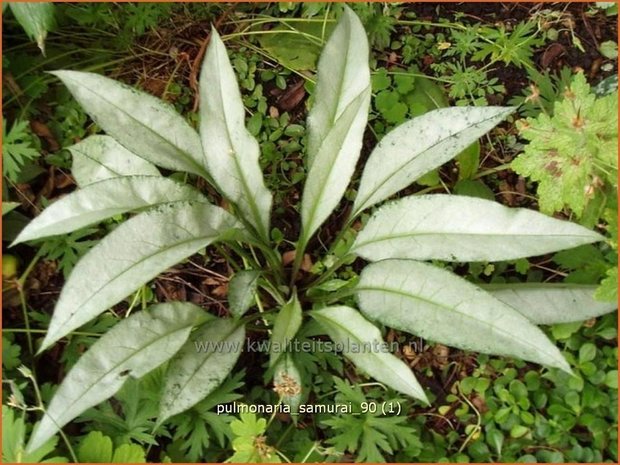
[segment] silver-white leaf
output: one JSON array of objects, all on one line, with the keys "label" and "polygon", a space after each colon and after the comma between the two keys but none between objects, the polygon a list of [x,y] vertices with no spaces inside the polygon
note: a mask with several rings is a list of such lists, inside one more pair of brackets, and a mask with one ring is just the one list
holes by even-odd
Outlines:
[{"label": "silver-white leaf", "polygon": [[245,340],[245,328],[237,320],[229,319],[212,319],[191,335],[190,339],[179,351],[169,364],[166,374],[166,383],[160,403],[159,422],[160,424],[168,418],[190,408],[210,394],[226,377],[234,366],[243,348]]},{"label": "silver-white leaf", "polygon": [[38,216],[24,228],[13,244],[35,239],[68,233],[96,223],[119,214],[168,203],[182,201],[200,201],[207,204],[209,200],[194,188],[160,176],[124,176],[104,180],[88,185],[61,198],[50,205]]},{"label": "silver-white leaf", "polygon": [[371,218],[358,236],[352,248],[352,252],[370,261],[376,261],[389,258],[402,258],[423,260],[470,261],[498,261],[540,255],[602,240],[604,237],[577,224],[556,219],[532,210],[519,208],[508,208],[496,202],[472,197],[436,194],[407,197],[382,206]]},{"label": "silver-white leaf", "polygon": [[230,280],[228,288],[229,311],[237,318],[242,316],[254,303],[258,282],[261,272],[256,270],[242,270],[235,273]]},{"label": "silver-white leaf", "polygon": [[185,171],[208,178],[203,162],[202,148],[198,134],[175,110],[172,106],[155,97],[116,81],[94,73],[63,70],[51,72],[62,80],[74,97],[97,124],[108,134],[133,153],[156,165],[172,170]]},{"label": "silver-white leaf", "polygon": [[308,115],[308,133],[307,166],[311,167],[313,162],[334,124],[357,97],[366,91],[370,84],[370,75],[368,63],[369,53],[367,36],[359,19],[351,9],[345,5],[344,12],[336,27],[330,36],[321,54],[318,64],[317,84],[315,90],[315,102]]},{"label": "silver-white leaf", "polygon": [[359,157],[362,144],[362,138],[366,123],[370,98],[370,88],[367,88],[364,92],[354,99],[334,125],[321,146],[306,179],[301,206],[302,228],[302,235],[299,241],[304,247],[310,238],[336,207],[344,194],[353,174]]},{"label": "silver-white leaf", "polygon": [[303,250],[311,237],[336,207],[344,194],[353,174],[359,157],[366,125],[371,95],[367,37],[358,17],[347,6],[343,15],[322,52],[319,62],[315,104],[308,115],[308,137],[307,164],[309,168],[304,189],[301,206],[302,230],[298,243],[298,251]]},{"label": "silver-white leaf", "polygon": [[109,136],[103,135],[93,135],[68,148],[73,158],[71,172],[80,188],[95,182],[115,177],[137,175],[160,176],[159,170],[153,164],[129,151]]},{"label": "silver-white leaf", "polygon": [[28,450],[35,450],[43,444],[61,428],[86,410],[102,402],[115,394],[129,377],[140,378],[169,359],[180,349],[187,339],[193,326],[202,321],[205,312],[197,306],[187,303],[176,302],[155,305],[144,311],[134,314],[118,323],[105,334],[79,359],[66,376],[54,395],[41,422],[30,439]]},{"label": "silver-white leaf", "polygon": [[373,378],[398,391],[414,398],[419,399],[428,404],[426,396],[410,368],[401,360],[389,353],[378,328],[366,319],[355,309],[345,306],[333,306],[310,312],[311,316],[320,323],[333,341],[344,348],[343,354],[348,358],[359,368]]},{"label": "silver-white leaf", "polygon": [[393,328],[408,332],[427,339],[462,349],[501,355],[512,356],[571,372],[568,364],[559,351],[540,329],[519,313],[480,288],[449,271],[425,263],[412,260],[385,260],[368,265],[362,272],[360,281],[357,287],[357,296],[360,308],[367,317]]},{"label": "silver-white leaf", "polygon": [[235,75],[224,46],[217,32],[213,29],[200,76],[200,131],[207,168],[216,184],[229,200],[235,203],[245,219],[253,225],[263,239],[268,240],[272,195],[265,186],[259,162],[259,146],[257,141],[247,130],[245,124],[245,111]]},{"label": "silver-white leaf", "polygon": [[618,304],[614,302],[604,302],[595,300],[594,296],[597,286],[562,283],[526,283],[522,284],[498,284],[481,286],[494,297],[513,308],[526,317],[533,323],[547,325],[583,321],[612,312],[618,308]]},{"label": "silver-white leaf", "polygon": [[356,216],[364,210],[384,200],[408,186],[425,174],[449,161],[508,116],[515,109],[503,107],[455,107],[436,109],[402,124],[391,131],[380,141],[371,154],[365,166],[351,216]]},{"label": "silver-white leaf", "polygon": [[89,321],[126,297],[160,273],[215,241],[234,237],[240,226],[235,218],[219,207],[202,203],[179,202],[161,206],[154,210],[142,213],[124,222],[92,248],[76,265],[62,290],[40,352],[56,341]]}]

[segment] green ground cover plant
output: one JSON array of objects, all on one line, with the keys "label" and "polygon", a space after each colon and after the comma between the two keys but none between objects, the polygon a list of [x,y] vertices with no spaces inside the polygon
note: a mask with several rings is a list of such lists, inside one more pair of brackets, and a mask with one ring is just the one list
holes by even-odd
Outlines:
[{"label": "green ground cover plant", "polygon": [[[11,269],[2,274],[15,280],[18,301],[25,313],[27,350],[43,356],[62,344],[66,374],[53,385],[38,386],[37,376],[22,365],[19,332],[3,334],[3,372],[13,373],[2,417],[17,431],[3,447],[16,462],[29,455],[41,460],[61,449],[73,461],[142,462],[157,449],[161,460],[278,462],[335,460],[386,461],[602,460],[615,456],[613,422],[617,385],[613,269],[616,244],[613,212],[616,186],[608,151],[592,141],[604,158],[602,202],[595,220],[588,221],[567,201],[580,224],[544,214],[564,210],[564,203],[549,211],[539,190],[540,214],[530,208],[511,208],[492,200],[494,192],[478,178],[483,136],[505,120],[514,121],[517,109],[486,102],[500,87],[478,96],[444,91],[437,81],[413,69],[395,73],[370,61],[368,38],[375,49],[391,48],[397,20],[375,20],[378,6],[340,7],[338,22],[328,21],[330,5],[304,12],[325,19],[293,29],[308,49],[306,57],[278,57],[285,69],[263,70],[258,52],[280,55],[276,41],[241,42],[241,50],[228,51],[215,28],[211,30],[197,84],[200,96],[197,112],[186,118],[177,112],[192,104],[185,89],[167,84],[164,92],[176,105],[96,73],[70,70],[54,71],[75,100],[64,100],[80,122],[88,115],[95,123],[72,144],[52,162],[69,171],[79,188],[48,205],[10,240],[41,247],[23,274]],[[214,314],[185,298],[157,299],[149,283],[198,254],[207,262],[215,255],[231,274],[226,281],[226,306]],[[544,42],[528,21],[513,29],[448,27],[457,41],[474,40],[479,51],[470,57],[449,52],[470,66],[474,61],[533,69],[532,50]],[[52,315],[26,308],[23,284],[42,256],[58,261],[66,279]],[[38,140],[24,123],[13,124],[2,159],[14,161],[4,176],[17,185],[23,170],[39,157]],[[263,85],[286,91],[286,79],[295,76],[312,97],[306,121],[268,106]],[[435,346],[412,351],[294,351],[289,342],[380,347],[395,340],[404,346],[416,335]],[[567,271],[564,282],[545,282],[526,258],[554,254],[553,261]],[[428,380],[449,375],[457,365],[444,356],[457,348],[471,368],[440,394]],[[288,421],[275,414],[213,413],[219,405],[273,404],[283,408]],[[578,98],[613,111],[613,94],[595,101],[582,74],[572,78]],[[303,414],[305,405],[348,405],[355,412]],[[518,166],[539,147],[524,133],[530,144],[513,165],[543,186],[544,182]],[[447,166],[456,166],[452,195],[429,193],[446,185]],[[617,138],[609,123],[589,137]],[[239,357],[253,357],[249,373],[239,372]],[[82,428],[79,441],[65,435],[60,428]],[[285,35],[295,23],[283,21],[272,36]],[[268,350],[246,349],[257,334]],[[317,67],[316,79],[305,81],[300,70]],[[370,145],[364,136],[368,126],[379,141]],[[601,265],[594,271],[587,269],[598,252]],[[35,322],[43,339],[35,338],[29,325]],[[108,310],[124,304],[122,318]],[[526,124],[545,124],[544,113]],[[563,116],[559,99],[552,118]],[[16,205],[3,202],[3,215]],[[298,202],[291,202],[290,192],[299,192]],[[22,391],[37,393],[25,401]],[[41,421],[31,427],[25,418]]]}]

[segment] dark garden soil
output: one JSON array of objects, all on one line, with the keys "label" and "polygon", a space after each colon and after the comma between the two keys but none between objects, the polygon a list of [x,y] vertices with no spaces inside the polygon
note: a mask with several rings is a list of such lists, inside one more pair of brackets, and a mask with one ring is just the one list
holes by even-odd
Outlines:
[{"label": "dark garden soil", "polygon": [[[602,42],[618,39],[615,18],[607,18],[603,14],[587,15],[588,4],[532,3],[416,3],[404,7],[417,13],[418,19],[432,21],[442,18],[463,22],[478,22],[511,26],[544,9],[562,12],[565,26],[572,29],[583,45],[585,54],[575,50],[570,33],[561,33],[556,40],[537,52],[534,59],[540,70],[558,70],[565,66],[583,69],[593,84],[617,72],[616,68],[604,72],[601,66],[603,60],[597,48]],[[196,82],[202,57],[208,36],[210,20],[193,21],[189,18],[180,18],[175,29],[162,29],[145,34],[133,49],[150,52],[120,65],[111,76],[139,86],[151,94],[165,98],[166,84],[174,73],[176,80],[190,89],[190,107],[196,108]],[[210,249],[206,256],[198,255],[166,272],[154,281],[152,288],[158,301],[189,300],[220,316],[227,314],[227,283],[232,271],[217,251]],[[455,382],[471,373],[476,362],[473,355],[436,344],[420,353],[401,353],[401,357],[417,368],[431,367],[435,374],[433,378],[420,377],[420,382],[438,395],[438,406]],[[28,306],[50,316],[64,282],[63,275],[54,261],[42,260],[37,262],[25,284]],[[32,183],[14,186],[22,202],[21,212],[34,217],[40,210],[41,197],[52,200],[74,189],[75,185],[68,173],[51,166],[42,166],[47,172]],[[492,176],[489,182],[499,201],[511,206],[534,206],[528,196],[535,195],[531,187],[509,169]],[[301,78],[293,75],[285,90],[267,87],[268,104],[280,111],[289,111],[292,121],[305,119],[305,95]],[[492,74],[506,87],[506,93],[495,97],[491,104],[506,104],[511,97],[518,95],[531,84],[524,70],[511,66],[497,66]],[[21,328],[24,324],[17,293],[10,289],[17,284],[11,280],[4,282],[2,323],[4,327]],[[41,382],[58,380],[62,378],[60,358],[64,346],[60,343],[35,360]],[[309,246],[309,250],[322,251],[322,245],[334,238],[342,224],[347,206],[343,203],[340,209],[332,216]],[[502,152],[501,143],[494,146],[483,144],[481,172],[510,161],[516,153]],[[51,154],[60,147],[46,126],[45,117],[47,110],[42,102],[41,121],[31,121],[34,131],[43,139],[43,149]],[[244,354],[241,362],[247,369],[248,385],[263,383],[263,371],[257,354]],[[286,217],[273,219],[289,241],[294,241],[298,230],[298,215],[292,207]],[[230,5],[220,17],[212,21],[224,32],[232,32],[226,21],[235,14],[236,5]],[[29,263],[36,251],[23,245],[9,251],[20,258],[23,266]],[[294,207],[298,203],[302,192],[292,187],[283,201]],[[450,186],[455,182],[453,169],[448,164],[441,172],[442,179]],[[377,140],[368,132],[362,160],[366,157]],[[438,419],[427,424],[439,432],[447,428],[445,420]],[[503,133],[516,135],[512,125],[505,124],[499,128]],[[115,312],[121,314],[128,309],[125,301],[114,308]],[[265,332],[257,331],[250,334],[250,338],[264,338]],[[482,412],[485,408],[483,399],[473,399]],[[399,333],[392,331],[387,338],[399,338]],[[422,72],[430,65],[430,59],[421,65]],[[25,339],[19,334],[16,339],[25,347]],[[216,194],[205,186],[201,186],[217,200]],[[347,374],[353,382],[356,374],[352,371]],[[450,411],[443,416],[451,419]],[[444,370],[449,363],[454,368]]]}]

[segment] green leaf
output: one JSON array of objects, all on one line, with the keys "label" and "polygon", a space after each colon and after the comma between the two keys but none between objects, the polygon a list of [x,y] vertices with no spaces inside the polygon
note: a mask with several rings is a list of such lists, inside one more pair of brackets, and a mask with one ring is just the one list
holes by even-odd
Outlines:
[{"label": "green leaf", "polygon": [[543,332],[522,315],[478,287],[450,272],[425,263],[409,260],[384,260],[367,266],[362,272],[360,281],[357,287],[357,297],[362,312],[369,318],[391,327],[417,335],[424,338],[462,349],[516,357],[554,367],[570,372],[570,368],[558,349],[550,342]]},{"label": "green leaf", "polygon": [[612,59],[618,59],[618,44],[614,41],[610,40],[601,43],[599,47],[599,51],[605,58]]},{"label": "green leaf", "polygon": [[210,43],[202,67],[200,82],[200,132],[206,165],[216,184],[229,200],[235,203],[246,220],[251,223],[262,238],[269,240],[269,226],[272,195],[265,186],[259,162],[259,144],[245,127],[245,111],[236,78],[225,48],[217,32],[212,28]]},{"label": "green leaf", "polygon": [[352,215],[356,216],[364,210],[384,200],[408,186],[425,174],[453,158],[513,112],[514,108],[496,107],[455,107],[437,109],[402,124],[387,134],[373,150],[363,172]]},{"label": "green leaf", "polygon": [[459,154],[454,158],[458,162],[459,170],[458,180],[471,179],[477,173],[480,160],[480,145],[479,141],[476,141]]},{"label": "green leaf", "polygon": [[2,463],[66,463],[69,461],[64,457],[45,457],[56,450],[58,439],[57,437],[53,437],[32,452],[28,452],[24,451],[26,428],[26,424],[24,420],[25,412],[22,413],[21,417],[17,418],[15,410],[5,405],[2,405]]},{"label": "green leaf", "polygon": [[[279,18],[279,25],[270,30],[268,34],[259,35],[258,39],[262,49],[286,67],[295,70],[309,70],[314,69],[321,50],[320,44],[323,31],[324,23],[315,21],[297,21],[288,23],[285,18]],[[329,34],[333,28],[332,23],[326,23],[325,34]]]},{"label": "green leaf", "polygon": [[[227,460],[232,463],[281,463],[279,457],[275,452],[274,448],[266,444],[264,433],[267,427],[267,421],[263,418],[257,419],[255,413],[240,413],[240,419],[232,421],[230,425],[232,431],[235,436],[232,442],[233,450],[236,452]],[[263,440],[258,441],[259,437]]]},{"label": "green leaf", "polygon": [[210,179],[204,167],[203,154],[199,137],[195,130],[176,112],[172,106],[155,97],[116,81],[93,73],[62,70],[51,73],[62,80],[74,97],[97,124],[109,135],[130,151],[156,165],[175,171],[185,171]]},{"label": "green leaf", "polygon": [[[325,46],[319,60],[317,82],[315,93],[315,102],[308,115],[308,134],[307,165],[309,169],[313,164],[328,136],[337,121],[359,96],[370,92],[370,74],[368,62],[369,58],[368,41],[363,27],[359,19],[349,7],[345,6],[343,14]],[[360,144],[367,117],[367,113],[359,117],[361,121],[357,128],[358,137],[353,139],[356,147]],[[363,109],[367,112],[368,103],[364,101]],[[358,152],[361,145],[357,148]]]},{"label": "green leaf", "polygon": [[55,8],[53,4],[48,2],[33,3],[27,2],[9,2],[11,11],[30,39],[36,41],[37,45],[45,56],[45,41],[48,31],[54,27],[54,14]]},{"label": "green leaf", "polygon": [[428,404],[425,393],[408,366],[388,351],[379,331],[374,325],[363,318],[357,310],[344,306],[335,306],[317,310],[311,311],[310,315],[319,322],[333,341],[344,347],[343,354],[348,358],[359,368],[375,379],[398,391]]},{"label": "green leaf", "polygon": [[73,176],[80,187],[84,187],[95,182],[117,177],[137,175],[160,176],[159,172],[153,164],[127,150],[110,136],[100,135],[92,135],[80,142],[67,148],[72,153],[73,161],[71,171]]},{"label": "green leaf", "polygon": [[537,199],[542,213],[550,214],[568,207],[583,224],[594,226],[603,211],[608,197],[616,199],[618,168],[618,92],[598,98],[592,91],[583,72],[578,72],[563,93],[564,98],[555,101],[552,116],[544,112],[520,125],[521,136],[530,142],[524,145],[524,152],[512,161],[511,167],[519,174],[537,182]]},{"label": "green leaf", "polygon": [[162,423],[167,419],[192,407],[219,386],[233,368],[243,348],[245,340],[245,328],[238,321],[230,319],[213,319],[196,331],[169,364],[165,377],[165,387],[161,398],[158,423]]},{"label": "green leaf", "polygon": [[89,251],[76,265],[63,288],[55,309],[48,331],[40,349],[42,351],[59,339],[92,319],[133,292],[163,271],[215,241],[228,239],[237,232],[238,222],[221,208],[209,204],[176,202],[138,215],[124,222]]},{"label": "green leaf", "polygon": [[413,117],[419,116],[431,110],[448,106],[449,102],[444,89],[435,83],[429,78],[417,76],[414,81],[414,87],[413,91],[407,95],[406,99],[410,107],[410,112]]},{"label": "green leaf", "polygon": [[616,303],[618,299],[618,267],[616,266],[606,271],[606,276],[601,282],[595,293],[595,299],[602,301]]},{"label": "green leaf", "polygon": [[530,283],[526,284],[494,284],[481,287],[499,300],[516,310],[535,324],[555,324],[582,321],[614,311],[617,307],[617,302],[599,302],[594,299],[596,286],[573,284],[559,284]]},{"label": "green leaf", "polygon": [[6,215],[7,214],[22,204],[18,203],[20,202],[4,202],[3,200],[2,205],[2,216]]},{"label": "green leaf", "polygon": [[209,202],[201,193],[194,188],[160,176],[124,176],[96,182],[63,197],[53,203],[31,222],[19,235],[13,244],[46,237],[69,233],[123,213],[170,203],[182,201],[200,201],[204,203]]},{"label": "green leaf", "polygon": [[192,327],[203,319],[205,314],[200,308],[192,304],[176,302],[156,305],[145,311],[132,315],[120,322],[105,334],[82,356],[65,377],[48,406],[42,421],[34,432],[28,446],[29,451],[35,450],[43,444],[62,427],[86,410],[102,402],[115,394],[129,377],[139,378],[171,358],[188,338]]},{"label": "green leaf", "polygon": [[112,459],[112,463],[126,464],[133,463],[146,463],[145,451],[139,445],[135,444],[122,444],[115,450]]},{"label": "green leaf", "polygon": [[235,317],[239,318],[253,305],[259,278],[261,273],[255,270],[243,270],[234,274],[229,283],[228,294],[229,307],[230,311]]},{"label": "green leaf", "polygon": [[377,210],[357,237],[352,249],[353,253],[371,261],[393,258],[403,258],[425,260],[433,259],[451,261],[491,261],[508,260],[538,255],[603,240],[603,236],[574,223],[558,220],[528,209],[512,209],[495,202],[471,197],[448,195],[422,195],[407,197],[390,203]]},{"label": "green leaf", "polygon": [[77,457],[80,463],[146,463],[145,452],[138,444],[123,444],[114,450],[112,441],[109,437],[98,431],[91,431],[87,436],[82,439],[77,451]]},{"label": "green leaf", "polygon": [[39,150],[35,147],[34,138],[30,130],[28,121],[24,120],[16,120],[7,134],[6,128],[6,119],[3,119],[2,126],[2,170],[3,176],[5,176],[14,182],[18,182],[23,169],[29,163],[40,156]]},{"label": "green leaf", "polygon": [[302,321],[302,310],[296,294],[294,294],[290,301],[281,307],[276,317],[272,331],[270,347],[270,359],[269,363],[270,367],[274,367],[279,359],[281,357],[299,329]]},{"label": "green leaf", "polygon": [[453,194],[463,196],[474,197],[494,201],[495,197],[494,192],[485,184],[481,181],[477,180],[463,179],[456,183],[453,189]]},{"label": "green leaf", "polygon": [[113,447],[112,441],[108,436],[104,436],[100,431],[92,431],[85,437],[81,441],[77,451],[78,459],[80,463],[108,463],[112,461]]},{"label": "green leaf", "polygon": [[604,381],[607,386],[613,389],[617,389],[618,387],[618,370],[612,370],[608,372],[607,372],[605,377],[605,381]]},{"label": "green leaf", "polygon": [[591,343],[586,343],[579,348],[579,363],[582,364],[589,362],[595,359],[596,355],[596,346]]}]

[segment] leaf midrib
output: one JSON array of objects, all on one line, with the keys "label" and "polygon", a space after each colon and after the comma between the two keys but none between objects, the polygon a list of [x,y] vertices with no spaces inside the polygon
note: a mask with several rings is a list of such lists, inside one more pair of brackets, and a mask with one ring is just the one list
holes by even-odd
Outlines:
[{"label": "leaf midrib", "polygon": [[[157,334],[155,339],[151,340],[146,345],[141,347],[138,351],[131,354],[124,358],[111,369],[106,372],[97,378],[95,382],[88,386],[88,388],[80,395],[75,403],[80,400],[89,392],[103,379],[108,375],[132,358],[137,356],[149,348],[153,345],[159,342],[164,338],[171,337],[175,333],[185,330],[189,327],[193,326],[194,322],[193,322],[163,334]],[[120,385],[124,384],[124,382]]]},{"label": "leaf midrib", "polygon": [[[358,342],[362,342],[362,340],[348,329],[347,327],[332,319],[322,314],[316,313],[314,315],[329,321],[335,326],[339,327],[346,333],[351,335],[353,339],[357,340]],[[404,384],[408,386],[410,385],[408,381],[400,376],[401,375],[394,371],[390,368],[390,371],[398,377]],[[371,355],[375,361],[381,363],[381,358],[373,351],[366,353]],[[414,386],[413,389],[417,391],[417,387]],[[412,371],[412,375],[416,378]],[[424,393],[421,394],[425,397]]]},{"label": "leaf midrib", "polygon": [[[83,85],[78,81],[71,77],[67,78],[72,81],[74,85],[78,86],[96,96],[108,104],[126,115],[132,120],[145,128],[158,139],[164,141],[167,145],[171,147],[176,151],[184,155],[185,161],[189,161],[190,165],[197,169],[197,171],[193,172],[208,179],[205,172],[204,168],[197,162],[193,158],[189,153],[177,146],[157,132],[147,126],[128,112],[100,94]],[[136,153],[135,155],[148,162],[150,162]]]},{"label": "leaf midrib", "polygon": [[[328,169],[327,173],[324,177],[325,182],[320,185],[319,193],[313,200],[308,216],[307,224],[304,224],[303,233],[304,237],[302,243],[307,243],[310,237],[320,225],[316,226],[313,225],[318,207],[325,195],[326,189],[339,156],[342,148],[342,143],[349,135],[351,127],[358,115],[362,102],[360,101],[356,112],[352,117],[348,128],[339,142],[340,149],[333,158],[329,159],[333,162],[328,165]],[[314,158],[313,165],[308,174],[306,181],[306,187],[308,184],[308,180],[312,173],[312,169],[316,170],[318,156],[321,152],[321,149],[332,131],[335,129],[335,125],[347,112],[370,87],[367,87],[352,100],[342,113],[340,117],[328,132],[327,136],[323,141],[316,156]],[[347,185],[351,182],[349,178]]]},{"label": "leaf midrib", "polygon": [[[139,205],[127,205],[117,204],[120,206],[93,210],[85,210],[80,212],[76,215],[66,217],[61,220],[62,222],[79,220],[92,214],[101,214],[106,216],[101,218],[101,220],[117,214],[125,213],[144,208],[156,207],[168,204],[173,204],[178,202],[197,201],[203,203],[208,203],[208,199],[204,198],[198,191],[193,191],[192,187],[181,184],[173,187],[187,188],[188,192],[196,195],[195,198],[188,197],[188,198],[173,200],[159,200],[152,202],[141,201]],[[101,183],[117,181],[119,177],[106,179],[89,184],[80,190],[75,194],[83,193],[87,190]],[[157,176],[139,175],[134,176],[120,176],[124,178],[152,178],[158,182],[167,178]],[[52,222],[39,229],[39,233],[42,229],[47,236],[37,236],[36,238],[49,236],[50,234],[44,231],[52,227],[56,227],[59,223],[57,219]],[[64,232],[51,233],[54,235],[64,234]]]},{"label": "leaf midrib", "polygon": [[485,237],[497,237],[501,238],[510,237],[515,237],[519,238],[523,237],[532,238],[588,238],[589,236],[585,234],[581,235],[575,234],[532,234],[522,233],[518,234],[504,233],[469,232],[465,233],[453,232],[445,232],[435,231],[423,232],[413,231],[394,234],[378,236],[368,240],[366,240],[354,245],[353,250],[372,244],[385,241],[412,238],[419,236],[456,236],[460,238],[469,236],[476,237],[482,236]]},{"label": "leaf midrib", "polygon": [[[197,374],[197,373],[201,371],[204,366],[217,351],[214,350],[207,353],[203,360],[197,368],[191,374],[188,378],[186,382],[177,390],[176,394],[171,402],[169,402],[169,405],[173,405],[180,396],[180,395],[186,388],[191,382]],[[234,324],[229,332],[226,333],[223,337],[219,339],[216,343],[223,343],[229,340],[234,333],[244,326],[238,322]],[[242,348],[239,353],[235,353],[238,357],[241,352]],[[210,321],[205,324],[211,323]],[[193,340],[190,342],[194,342]]]},{"label": "leaf midrib", "polygon": [[[219,101],[221,110],[224,115],[226,134],[227,139],[233,153],[233,159],[236,171],[239,173],[242,188],[245,195],[245,199],[249,206],[252,214],[257,225],[260,229],[259,233],[263,238],[268,239],[267,226],[263,222],[259,209],[254,197],[254,194],[251,190],[247,179],[238,158],[238,152],[233,143],[223,98],[224,92],[223,83],[222,79],[217,79],[219,91]],[[215,62],[218,77],[221,77],[220,64],[220,52],[219,47],[215,47],[216,58]],[[247,131],[244,125],[240,130]],[[253,142],[255,141],[250,134]]]},{"label": "leaf midrib", "polygon": [[[491,332],[496,331],[502,334],[508,335],[509,339],[521,342],[532,348],[536,351],[540,351],[551,357],[552,361],[558,359],[535,345],[530,343],[527,339],[514,338],[512,333],[501,328],[501,327],[493,325],[472,315],[459,311],[455,308],[439,302],[434,301],[424,297],[410,294],[402,290],[384,287],[358,286],[355,291],[370,291],[390,293],[413,300],[417,300],[433,306],[442,308],[450,312],[456,313],[466,318],[479,323],[483,326],[488,327]],[[529,324],[534,325],[525,317],[520,314],[515,310],[513,310],[507,305],[498,300],[499,304],[508,308],[515,314]]]},{"label": "leaf midrib", "polygon": [[[359,202],[359,206],[354,211],[353,216],[356,216],[371,205],[365,205],[395,174],[406,168],[406,166],[412,163],[420,156],[426,152],[433,149],[438,145],[453,137],[458,136],[471,129],[479,126],[489,121],[499,117],[500,114],[507,113],[510,111],[506,110],[505,112],[497,114],[482,120],[473,125],[467,127],[447,137],[445,137],[421,151],[417,156],[400,165],[395,169],[370,191],[363,200]],[[415,182],[419,177],[411,181],[411,182]],[[357,205],[357,198],[355,203]]]},{"label": "leaf midrib", "polygon": [[[87,305],[93,298],[125,274],[133,270],[138,265],[161,254],[190,243],[194,241],[200,241],[207,240],[209,241],[198,249],[205,247],[216,240],[222,233],[218,233],[212,238],[203,235],[201,238],[193,238],[183,241],[175,243],[173,246],[142,258],[134,263],[129,267],[113,277],[95,291],[89,295],[88,299],[80,303],[80,307]],[[76,312],[74,312],[60,324],[59,328],[61,328],[71,321]],[[91,249],[95,251],[95,248]]]}]

